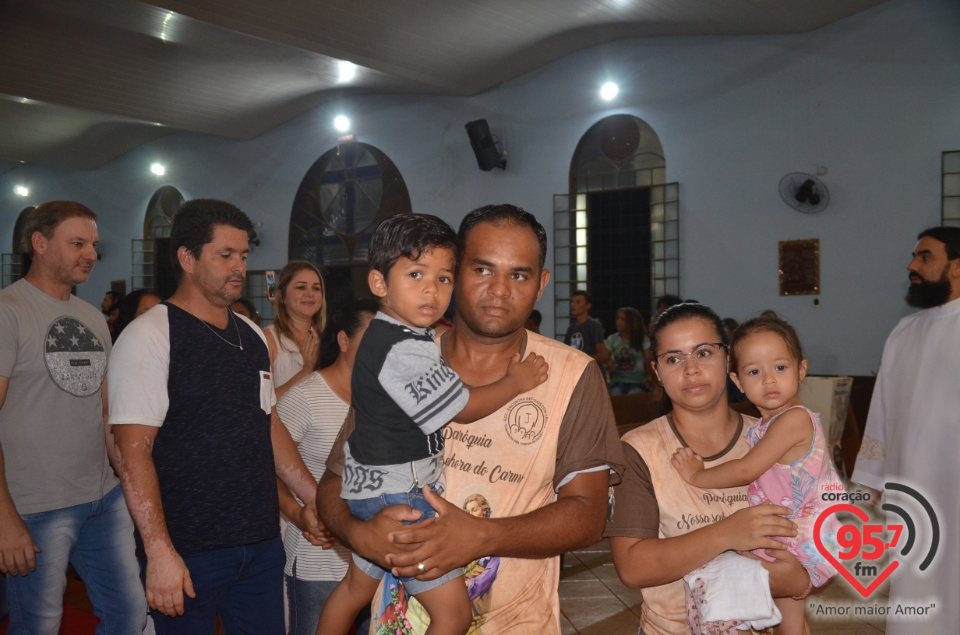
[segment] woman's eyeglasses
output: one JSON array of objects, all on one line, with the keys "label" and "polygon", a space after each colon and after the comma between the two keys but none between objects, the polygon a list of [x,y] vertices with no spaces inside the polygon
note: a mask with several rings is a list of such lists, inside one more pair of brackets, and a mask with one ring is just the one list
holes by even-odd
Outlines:
[{"label": "woman's eyeglasses", "polygon": [[689,357],[699,365],[715,365],[725,359],[724,353],[727,346],[722,343],[705,343],[686,353],[678,351],[672,351],[658,355],[656,359],[658,368],[666,372],[680,371],[685,365]]}]

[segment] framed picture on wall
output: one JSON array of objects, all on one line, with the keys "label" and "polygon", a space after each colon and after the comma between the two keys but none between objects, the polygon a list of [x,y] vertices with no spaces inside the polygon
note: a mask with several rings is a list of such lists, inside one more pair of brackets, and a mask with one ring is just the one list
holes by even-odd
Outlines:
[{"label": "framed picture on wall", "polygon": [[819,239],[808,239],[803,240],[783,241],[779,242],[779,269],[780,295],[819,295]]}]

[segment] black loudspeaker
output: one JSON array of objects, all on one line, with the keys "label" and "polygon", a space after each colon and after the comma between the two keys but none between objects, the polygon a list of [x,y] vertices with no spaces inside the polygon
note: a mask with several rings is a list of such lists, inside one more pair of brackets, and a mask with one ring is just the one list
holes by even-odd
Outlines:
[{"label": "black loudspeaker", "polygon": [[464,124],[479,167],[482,171],[489,171],[495,168],[505,169],[506,161],[503,157],[485,119],[480,119]]}]

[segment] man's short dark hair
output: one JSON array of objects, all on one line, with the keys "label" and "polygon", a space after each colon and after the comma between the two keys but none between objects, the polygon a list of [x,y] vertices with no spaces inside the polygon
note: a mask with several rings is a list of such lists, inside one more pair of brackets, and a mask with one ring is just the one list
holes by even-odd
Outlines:
[{"label": "man's short dark hair", "polygon": [[234,302],[240,304],[245,307],[249,314],[250,319],[256,323],[259,323],[260,316],[259,312],[253,302],[249,298],[245,297],[240,297]]},{"label": "man's short dark hair", "polygon": [[571,292],[571,299],[576,296],[580,296],[584,297],[585,303],[592,306],[592,295],[588,291],[579,289]]},{"label": "man's short dark hair", "polygon": [[245,231],[249,237],[255,229],[249,217],[238,208],[227,202],[211,199],[195,199],[183,203],[174,217],[170,238],[172,263],[178,282],[183,272],[178,259],[178,251],[183,246],[199,261],[203,246],[212,242],[215,226],[224,225]]},{"label": "man's short dark hair", "polygon": [[96,220],[96,214],[82,204],[72,201],[57,200],[43,203],[30,211],[24,224],[22,239],[26,246],[27,252],[30,256],[34,256],[32,237],[34,233],[40,232],[46,239],[50,239],[56,227],[64,221],[71,218],[87,218],[91,220]]},{"label": "man's short dark hair", "polygon": [[956,227],[945,227],[939,226],[927,229],[918,234],[917,241],[927,236],[945,244],[948,260],[954,260],[960,258],[960,228]]},{"label": "man's short dark hair", "polygon": [[119,302],[124,296],[124,294],[118,291],[112,290],[108,290],[105,294],[105,296],[110,296],[113,303]]},{"label": "man's short dark hair", "polygon": [[541,271],[544,267],[547,251],[547,237],[545,229],[539,222],[534,215],[516,206],[508,204],[499,204],[481,207],[469,212],[461,222],[458,233],[458,237],[462,248],[469,234],[474,227],[482,223],[498,224],[503,223],[511,223],[521,227],[525,226],[530,228],[537,237],[540,247],[539,263]]},{"label": "man's short dark hair", "polygon": [[371,237],[369,247],[369,263],[371,270],[377,270],[386,277],[389,271],[402,256],[416,262],[424,253],[435,248],[446,248],[452,252],[456,261],[458,257],[458,246],[457,237],[452,228],[444,221],[436,216],[420,214],[400,214],[387,219],[380,224]]}]

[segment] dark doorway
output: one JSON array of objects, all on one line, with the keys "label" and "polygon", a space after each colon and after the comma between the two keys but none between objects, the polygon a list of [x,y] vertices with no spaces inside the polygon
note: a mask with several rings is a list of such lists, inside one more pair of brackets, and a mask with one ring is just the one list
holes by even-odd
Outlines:
[{"label": "dark doorway", "polygon": [[607,336],[615,332],[616,311],[621,307],[635,307],[648,319],[651,289],[651,257],[650,188],[631,189],[597,192],[588,194],[587,205],[589,235],[588,270],[588,287],[593,299],[591,315],[601,320]]},{"label": "dark doorway", "polygon": [[155,290],[161,298],[167,299],[173,295],[177,288],[177,282],[171,258],[171,243],[169,238],[158,238],[154,239],[155,253]]}]

